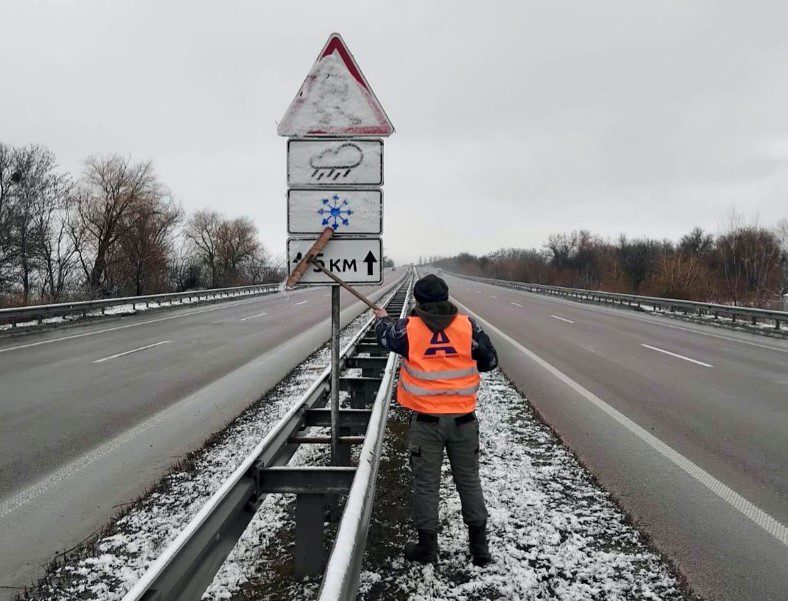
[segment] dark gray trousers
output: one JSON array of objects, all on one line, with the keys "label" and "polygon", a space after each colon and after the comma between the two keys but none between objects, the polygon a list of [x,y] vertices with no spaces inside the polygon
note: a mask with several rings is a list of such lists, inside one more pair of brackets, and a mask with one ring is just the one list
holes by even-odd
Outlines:
[{"label": "dark gray trousers", "polygon": [[440,417],[438,423],[429,423],[417,420],[416,415],[411,414],[409,437],[410,461],[414,479],[413,503],[415,527],[419,529],[437,531],[439,523],[438,507],[443,453],[445,447],[450,463],[454,482],[460,496],[463,519],[466,524],[474,525],[483,523],[488,518],[479,477],[479,429],[477,420],[458,425],[453,417]]}]

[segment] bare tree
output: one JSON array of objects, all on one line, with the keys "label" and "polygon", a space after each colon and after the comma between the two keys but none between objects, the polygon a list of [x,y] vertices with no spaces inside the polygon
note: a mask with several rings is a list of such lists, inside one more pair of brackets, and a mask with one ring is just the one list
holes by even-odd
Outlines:
[{"label": "bare tree", "polygon": [[738,226],[717,238],[716,251],[719,263],[719,269],[730,299],[736,304],[745,304],[763,306],[779,293],[782,276],[782,253],[779,240],[773,232],[757,226]]},{"label": "bare tree", "polygon": [[219,230],[224,218],[216,211],[205,209],[193,214],[187,223],[185,235],[194,245],[201,261],[210,274],[210,287],[218,287],[219,273],[218,255],[219,251]]},{"label": "bare tree", "polygon": [[221,223],[217,233],[218,245],[218,258],[224,280],[224,285],[237,285],[243,283],[246,279],[243,269],[255,256],[259,249],[260,244],[257,238],[257,228],[249,217],[240,217],[230,220],[226,220]]},{"label": "bare tree", "polygon": [[13,201],[15,190],[19,177],[14,168],[14,152],[12,146],[0,143],[0,293],[4,290],[11,280],[14,261],[13,226],[15,207]]},{"label": "bare tree", "polygon": [[183,211],[169,195],[157,195],[153,194],[132,204],[121,220],[117,244],[108,254],[107,280],[113,283],[113,287],[125,294],[139,295],[166,291],[169,285],[169,264],[173,249],[173,232],[183,217]]},{"label": "bare tree", "polygon": [[617,249],[619,261],[622,272],[632,285],[633,292],[637,293],[641,285],[654,270],[656,266],[656,262],[660,248],[660,244],[653,240],[646,239],[628,240],[625,235],[621,235]]},{"label": "bare tree", "polygon": [[151,162],[131,163],[130,159],[116,155],[92,157],[87,159],[79,193],[76,197],[76,209],[80,221],[73,230],[73,237],[78,246],[79,258],[85,272],[88,287],[94,295],[101,290],[105,280],[108,264],[114,246],[123,232],[124,219],[136,203],[144,203],[161,196],[162,191]]}]

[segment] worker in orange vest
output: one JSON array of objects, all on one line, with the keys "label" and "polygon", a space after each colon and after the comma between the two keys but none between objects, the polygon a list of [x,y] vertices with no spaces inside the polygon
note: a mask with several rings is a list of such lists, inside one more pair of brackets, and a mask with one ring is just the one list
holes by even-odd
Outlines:
[{"label": "worker in orange vest", "polygon": [[481,372],[492,370],[498,365],[497,354],[488,336],[471,317],[459,314],[457,307],[448,300],[448,286],[444,280],[431,273],[415,283],[413,294],[417,304],[411,316],[397,321],[383,309],[375,310],[377,342],[385,349],[404,356],[400,371],[397,398],[400,405],[411,410],[409,436],[410,461],[414,479],[414,519],[419,542],[408,542],[405,547],[405,559],[426,563],[436,563],[438,555],[438,512],[441,469],[445,449],[450,461],[453,478],[461,499],[463,518],[469,529],[469,545],[473,563],[482,567],[491,561],[486,532],[487,515],[479,474],[479,429],[475,411]]}]

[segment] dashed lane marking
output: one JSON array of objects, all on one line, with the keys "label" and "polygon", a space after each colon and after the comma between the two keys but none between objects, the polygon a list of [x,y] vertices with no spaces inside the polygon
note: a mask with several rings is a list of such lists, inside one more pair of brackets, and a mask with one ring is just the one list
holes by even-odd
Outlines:
[{"label": "dashed lane marking", "polygon": [[[605,307],[596,307],[582,301],[560,298],[556,298],[525,291],[502,287],[513,293],[540,301],[549,302],[555,302],[576,307],[580,309],[599,312],[649,324],[678,330],[705,336],[784,353],[788,353],[788,349],[745,340],[674,324],[665,323],[659,319],[670,319],[657,314],[650,318],[644,318],[626,314],[625,310]],[[711,323],[705,324],[700,323],[701,326],[714,327]]]},{"label": "dashed lane marking", "polygon": [[246,320],[255,318],[267,315],[266,311],[258,314],[248,316],[240,319],[239,321],[246,321]]},{"label": "dashed lane marking", "polygon": [[689,357],[656,347],[646,344],[641,344],[643,347],[677,358],[696,364],[706,367],[712,368],[714,366],[712,364],[706,363]]},{"label": "dashed lane marking", "polygon": [[[653,435],[539,356],[487,321],[476,315],[476,319],[487,329],[493,331],[566,385],[603,411],[613,419],[707,488],[784,545],[788,547],[788,528],[777,520],[701,468],[668,445]],[[458,306],[468,313],[472,313],[468,308],[455,301]]]},{"label": "dashed lane marking", "polygon": [[493,295],[490,295],[490,298],[497,299],[497,296]]},{"label": "dashed lane marking", "polygon": [[523,307],[523,305],[513,301],[511,301],[511,304],[518,307]]},{"label": "dashed lane marking", "polygon": [[309,301],[305,300],[303,301],[299,301],[301,302],[294,303],[294,306],[297,306],[302,305],[308,302]]},{"label": "dashed lane marking", "polygon": [[116,331],[165,321],[224,309],[232,308],[246,304],[272,298],[270,295],[244,301],[237,301],[225,305],[158,318],[104,329],[45,340],[4,348],[0,348],[0,353],[9,352],[56,342],[64,341]]},{"label": "dashed lane marking", "polygon": [[575,322],[569,319],[556,315],[550,314],[550,317],[562,321],[572,324],[576,323]]},{"label": "dashed lane marking", "polygon": [[100,363],[121,357],[166,344],[170,343],[172,341],[166,340],[152,344],[119,353],[106,357],[93,361],[93,363]]}]

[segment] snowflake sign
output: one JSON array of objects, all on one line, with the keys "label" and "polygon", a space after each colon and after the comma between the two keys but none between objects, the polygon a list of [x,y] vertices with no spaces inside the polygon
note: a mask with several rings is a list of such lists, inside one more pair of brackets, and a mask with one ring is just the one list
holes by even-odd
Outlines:
[{"label": "snowflake sign", "polygon": [[344,216],[349,216],[353,214],[352,210],[348,208],[349,204],[347,199],[341,199],[336,193],[330,198],[323,198],[322,201],[323,206],[317,211],[319,215],[323,216],[322,226],[330,226],[336,231],[342,225],[348,226],[351,222]]}]

